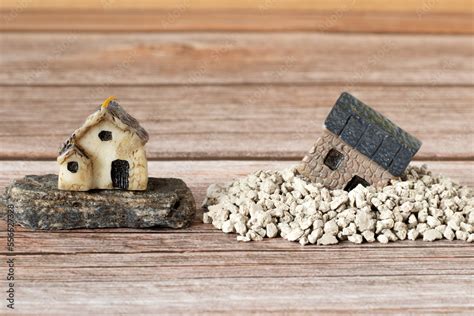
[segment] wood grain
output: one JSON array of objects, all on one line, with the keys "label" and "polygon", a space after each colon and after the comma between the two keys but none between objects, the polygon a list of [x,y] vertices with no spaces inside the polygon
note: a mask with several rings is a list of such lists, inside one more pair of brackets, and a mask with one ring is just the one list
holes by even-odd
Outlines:
[{"label": "wood grain", "polygon": [[[71,307],[83,305],[79,314],[101,311],[127,313],[165,313],[179,314],[191,311],[198,314],[227,313],[235,314],[287,312],[292,314],[337,313],[398,313],[408,311],[412,313],[467,313],[473,306],[473,293],[465,290],[474,286],[474,248],[467,243],[442,241],[431,243],[419,242],[400,242],[388,244],[353,245],[348,243],[327,247],[302,247],[298,244],[279,239],[250,243],[238,243],[233,235],[227,235],[197,220],[188,230],[155,229],[140,230],[124,229],[113,229],[36,232],[18,228],[15,235],[16,257],[17,312],[29,314],[73,314]],[[284,168],[292,162],[252,161],[161,161],[150,163],[150,173],[154,175],[182,177],[191,187],[199,202],[210,182],[222,182],[261,168]],[[0,166],[0,186],[4,186],[8,180],[29,173],[55,172],[56,162],[24,161],[4,161]],[[430,164],[434,171],[453,176],[472,186],[474,163],[439,162]],[[6,223],[0,220],[0,239],[5,240]],[[2,248],[0,254],[3,258],[6,254]]]},{"label": "wood grain", "polygon": [[[154,229],[141,230],[113,229],[36,232],[18,228],[15,237],[16,282],[18,286],[16,311],[25,314],[47,314],[52,315],[75,314],[70,309],[81,306],[79,314],[98,312],[182,314],[191,311],[198,314],[221,313],[241,314],[286,312],[293,314],[338,313],[453,313],[467,313],[472,309],[474,296],[468,289],[474,286],[474,248],[465,242],[400,242],[388,244],[353,245],[348,243],[327,247],[302,247],[298,244],[279,239],[250,243],[238,243],[233,235],[227,235],[196,219],[196,223],[186,230]],[[182,177],[191,187],[199,203],[209,183],[227,181],[261,168],[285,168],[293,162],[257,161],[158,161],[149,163],[151,175]],[[25,174],[55,172],[56,162],[34,161],[5,161],[0,164],[0,186],[4,186],[11,179]],[[429,162],[433,170],[454,177],[466,184],[473,185],[474,162]],[[6,223],[0,220],[0,239],[5,240]],[[6,254],[2,247],[0,254],[3,262]]]},{"label": "wood grain", "polygon": [[402,12],[415,12],[422,9],[429,10],[436,12],[460,12],[472,10],[472,2],[468,0],[440,0],[429,2],[422,0],[400,0],[381,3],[379,0],[320,0],[316,1],[306,0],[284,0],[276,1],[258,0],[254,1],[248,0],[239,1],[233,0],[187,0],[183,1],[169,0],[162,0],[158,1],[148,0],[128,0],[116,1],[112,0],[108,1],[100,0],[77,0],[61,1],[53,0],[31,1],[21,2],[17,0],[2,0],[0,8],[5,9],[10,9],[27,8],[39,10],[64,9],[98,9],[102,10],[117,9],[123,10],[144,9],[174,9],[184,6],[189,9],[202,10],[221,9],[244,10],[267,10],[271,9],[276,10],[332,10],[343,9],[348,7],[354,11]]},{"label": "wood grain", "polygon": [[474,31],[472,23],[473,13],[472,2],[468,0],[438,0],[434,1],[418,0],[413,1],[403,0],[384,2],[373,0],[305,1],[275,1],[271,0],[253,1],[214,1],[191,0],[173,1],[117,1],[111,0],[69,1],[65,2],[51,1],[30,1],[4,0],[0,5],[0,31],[26,31],[30,32],[47,31],[129,32],[134,31],[145,32],[160,31],[299,31],[338,32],[436,33],[441,34],[472,34]]},{"label": "wood grain", "polygon": [[[0,7],[0,116],[0,191],[13,179],[28,174],[57,173],[56,148],[106,96],[117,95],[122,105],[142,122],[152,136],[148,148],[150,177],[180,177],[189,184],[199,206],[210,183],[226,182],[260,169],[283,169],[296,163],[319,135],[325,116],[341,91],[348,90],[424,141],[415,164],[428,163],[432,170],[474,188],[473,46],[471,36],[372,34],[350,34],[346,32],[454,33],[472,34],[472,5],[470,1],[384,1],[359,0],[349,9],[344,9],[350,1],[186,1],[184,10],[174,1],[31,1],[28,8],[13,0],[2,0]],[[23,315],[144,314],[308,314],[470,314],[474,307],[474,246],[463,242],[406,242],[354,245],[346,242],[331,247],[305,246],[279,239],[240,244],[235,238],[201,222],[202,209],[190,228],[182,230],[160,229],[113,229],[36,232],[17,227],[15,236],[16,284],[16,313]],[[0,262],[6,263],[6,222],[0,221]],[[312,31],[345,32],[325,34]]]},{"label": "wood grain", "polygon": [[[392,312],[407,310],[420,313],[430,311],[443,312],[466,312],[471,306],[469,302],[471,294],[463,295],[459,288],[472,286],[470,276],[437,274],[438,275],[414,275],[381,277],[377,275],[364,276],[363,263],[357,267],[362,276],[358,277],[335,276],[329,275],[323,270],[316,276],[289,270],[285,271],[289,264],[279,266],[263,264],[254,265],[250,262],[232,268],[225,264],[220,266],[176,268],[176,272],[185,274],[179,279],[170,278],[167,272],[172,270],[168,267],[150,267],[138,268],[128,267],[112,268],[76,267],[57,269],[45,269],[43,276],[39,276],[30,281],[27,275],[22,282],[25,286],[19,292],[29,304],[19,309],[40,313],[49,312],[32,297],[42,292],[50,294],[42,301],[47,304],[57,300],[63,302],[54,311],[70,314],[66,306],[74,306],[87,302],[84,313],[100,310],[119,310],[123,313],[143,312],[152,313],[181,314],[187,312],[192,305],[193,313],[229,313],[234,314],[266,312],[301,312],[311,313],[329,311],[342,313],[351,310],[361,312]],[[384,283],[393,283],[396,289],[391,291],[390,297],[378,299],[377,294],[369,291],[382,291],[387,288]],[[76,282],[65,282],[57,279],[57,274],[62,274],[81,279]],[[421,296],[442,301],[435,306],[425,301],[419,305],[417,298]],[[318,265],[298,267],[304,271],[317,271]],[[456,284],[460,287],[446,286],[446,294],[440,295],[443,291],[442,282],[449,284]],[[209,277],[201,272],[216,269],[216,275]],[[251,275],[238,276],[235,270],[240,270]],[[414,281],[423,284],[413,291]],[[125,276],[130,276],[121,282],[112,282]],[[268,272],[263,275],[255,275],[264,269]],[[302,288],[309,293],[303,295],[298,291]],[[120,300],[127,296],[127,305]],[[235,253],[226,253],[227,257],[235,256]],[[276,277],[277,272],[284,273],[281,277]],[[149,260],[161,260],[160,256]],[[100,272],[104,272],[103,277],[97,276]],[[340,300],[345,302],[341,305],[336,303]],[[181,260],[186,260],[188,256],[182,256]],[[202,287],[209,289],[202,293]],[[94,292],[102,294],[95,297]],[[338,308],[331,307],[334,303]]]},{"label": "wood grain", "polygon": [[[453,275],[449,273],[432,275],[419,275],[417,270],[414,274],[389,276],[377,275],[364,275],[364,271],[371,268],[361,264],[356,271],[362,271],[356,276],[337,275],[307,276],[294,275],[292,272],[281,275],[274,274],[259,276],[245,276],[246,272],[253,271],[254,266],[240,267],[241,274],[234,277],[233,269],[226,265],[217,270],[222,270],[224,277],[212,278],[199,275],[204,268],[196,269],[186,268],[193,277],[180,279],[163,277],[165,271],[169,271],[173,267],[136,269],[130,268],[109,269],[103,268],[93,268],[85,269],[77,268],[49,270],[52,277],[18,281],[22,286],[17,293],[18,298],[22,297],[24,304],[17,303],[17,312],[33,315],[70,315],[93,314],[99,312],[129,314],[170,314],[174,315],[193,314],[216,315],[229,314],[233,315],[272,314],[310,315],[319,314],[442,314],[469,314],[472,309],[473,294],[465,290],[473,287],[472,274],[462,275]],[[84,281],[54,281],[62,273],[84,277]],[[96,280],[91,271],[107,271],[108,279]],[[268,271],[281,272],[273,266],[261,265],[257,271],[264,268]],[[124,275],[133,280],[126,282],[118,282]],[[312,265],[304,269],[315,271],[319,267]],[[236,253],[230,253],[228,257],[235,257]],[[154,278],[148,278],[153,271]],[[216,268],[211,266],[207,270]],[[175,271],[182,272],[182,268]]]},{"label": "wood grain", "polygon": [[467,12],[435,12],[421,9],[416,12],[396,12],[358,11],[341,8],[328,11],[297,11],[255,10],[251,11],[215,10],[198,11],[181,8],[167,10],[112,10],[100,11],[62,10],[48,11],[26,10],[18,14],[13,14],[7,10],[0,11],[0,31],[45,32],[176,32],[207,32],[211,31],[226,32],[275,32],[279,31],[292,32],[342,32],[359,33],[363,32],[380,33],[457,34],[474,34],[472,20],[474,14]]},{"label": "wood grain", "polygon": [[90,34],[80,33],[7,33],[0,33],[0,41],[5,48],[0,56],[0,85],[56,85],[89,85],[99,89],[103,86],[117,85],[230,84],[277,83],[281,84],[312,83],[324,85],[337,83],[349,86],[360,84],[369,85],[389,85],[472,86],[474,48],[471,36],[450,36],[316,33],[163,33]]},{"label": "wood grain", "polygon": [[[0,116],[7,118],[0,127],[0,159],[55,159],[58,147],[95,109],[107,95],[116,95],[125,109],[139,120],[151,135],[147,148],[148,158],[152,160],[161,159],[300,159],[320,135],[325,117],[341,92],[348,87],[341,85],[322,86],[318,85],[251,85],[211,86],[185,86],[124,87],[108,86],[99,91],[92,87],[0,87]],[[409,87],[351,86],[352,93],[388,117],[423,141],[423,145],[416,159],[474,159],[474,112],[471,104],[474,97],[473,89],[468,87]]]}]

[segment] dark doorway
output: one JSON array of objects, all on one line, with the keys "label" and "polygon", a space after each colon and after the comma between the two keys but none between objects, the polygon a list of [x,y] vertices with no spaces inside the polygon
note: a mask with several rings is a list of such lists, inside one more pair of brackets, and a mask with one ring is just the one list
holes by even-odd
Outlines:
[{"label": "dark doorway", "polygon": [[364,179],[356,175],[347,183],[347,184],[344,189],[344,190],[348,192],[354,189],[357,185],[361,184],[365,187],[369,186],[370,184]]},{"label": "dark doorway", "polygon": [[129,183],[128,179],[129,177],[129,165],[128,161],[124,160],[119,160],[119,159],[113,161],[111,167],[111,176],[114,189],[115,188],[128,189]]}]

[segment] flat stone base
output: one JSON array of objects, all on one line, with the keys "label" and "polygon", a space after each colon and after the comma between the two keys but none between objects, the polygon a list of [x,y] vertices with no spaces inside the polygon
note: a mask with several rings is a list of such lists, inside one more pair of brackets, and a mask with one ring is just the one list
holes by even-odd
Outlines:
[{"label": "flat stone base", "polygon": [[50,174],[40,176],[32,175],[16,180],[9,185],[3,198],[4,207],[13,204],[16,223],[28,228],[41,230],[87,228],[102,228],[119,227],[140,228],[161,226],[162,227],[180,228],[190,225],[194,218],[196,210],[194,198],[190,190],[182,180],[170,178],[149,178],[147,191],[99,190],[85,192],[57,190],[58,176]]}]

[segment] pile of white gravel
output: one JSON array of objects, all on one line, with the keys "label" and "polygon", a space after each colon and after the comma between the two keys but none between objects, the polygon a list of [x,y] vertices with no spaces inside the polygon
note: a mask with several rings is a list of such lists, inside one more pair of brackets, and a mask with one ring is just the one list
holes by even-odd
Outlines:
[{"label": "pile of white gravel", "polygon": [[224,185],[210,185],[204,205],[208,211],[203,214],[203,222],[212,224],[226,233],[237,233],[237,239],[241,241],[257,241],[267,237],[272,238],[280,236],[290,241],[299,241],[301,245],[312,244],[325,245],[336,244],[341,241],[348,240],[353,243],[374,242],[388,243],[389,241],[422,239],[428,241],[443,239],[472,242],[474,238],[474,200],[471,189],[460,185],[446,178],[432,176],[425,166],[408,168],[402,181],[393,181],[383,188],[365,187],[360,185],[349,193],[343,190],[329,190],[320,185],[311,183],[291,169],[280,171],[259,171],[248,176]]}]

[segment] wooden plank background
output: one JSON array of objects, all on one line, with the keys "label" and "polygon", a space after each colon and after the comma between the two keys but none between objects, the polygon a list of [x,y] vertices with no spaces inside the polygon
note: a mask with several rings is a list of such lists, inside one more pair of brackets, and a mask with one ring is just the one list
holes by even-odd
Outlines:
[{"label": "wooden plank background", "polygon": [[[74,0],[68,1],[1,0],[0,9],[0,189],[10,181],[27,174],[57,173],[55,158],[60,143],[109,95],[117,95],[123,106],[142,122],[151,135],[147,148],[150,176],[183,178],[190,186],[198,205],[203,201],[207,187],[261,169],[285,168],[295,164],[318,137],[325,117],[341,91],[348,91],[367,102],[424,142],[414,164],[427,163],[433,171],[474,187],[473,2],[464,0],[336,1],[213,1],[209,0],[157,1]],[[331,247],[302,246],[279,239],[244,244],[200,221],[202,210],[189,229],[114,229],[37,232],[16,228],[16,312],[21,315],[154,314],[469,314],[474,308],[474,246],[461,242],[399,242],[385,245],[344,243]],[[6,223],[0,220],[1,270],[4,274]],[[2,302],[1,315],[7,310]]]},{"label": "wooden plank background", "polygon": [[143,31],[147,32],[160,31],[300,31],[349,32],[368,32],[458,34],[473,34],[473,0],[402,0],[392,1],[370,0],[320,0],[316,1],[304,0],[270,0],[244,1],[228,0],[224,1],[206,0],[125,1],[109,0],[71,0],[67,1],[45,0],[3,0],[0,4],[0,30],[17,31],[79,31],[96,32],[100,31],[117,32]]}]

